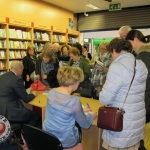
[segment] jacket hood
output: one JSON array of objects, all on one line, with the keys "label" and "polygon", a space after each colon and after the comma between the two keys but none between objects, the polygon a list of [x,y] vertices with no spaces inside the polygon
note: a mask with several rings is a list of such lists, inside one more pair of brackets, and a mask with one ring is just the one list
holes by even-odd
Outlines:
[{"label": "jacket hood", "polygon": [[121,54],[113,61],[115,62],[120,61],[118,62],[124,66],[124,67],[128,69],[132,72],[134,71],[134,63],[135,59],[133,55],[133,54],[126,52],[122,51],[124,52],[119,53]]},{"label": "jacket hood", "polygon": [[128,71],[132,73],[134,72],[134,68],[137,68],[135,69],[136,73],[135,76],[136,74],[136,78],[137,76],[140,80],[140,82],[143,82],[147,77],[148,72],[146,67],[144,63],[140,60],[136,60],[136,67],[134,67],[135,61],[135,60],[134,56],[130,53],[124,52],[125,53],[121,53],[114,61],[115,63],[115,61],[119,61]]},{"label": "jacket hood", "polygon": [[142,52],[150,52],[150,43],[146,43],[148,44],[144,44],[139,47],[136,52],[138,54]]}]

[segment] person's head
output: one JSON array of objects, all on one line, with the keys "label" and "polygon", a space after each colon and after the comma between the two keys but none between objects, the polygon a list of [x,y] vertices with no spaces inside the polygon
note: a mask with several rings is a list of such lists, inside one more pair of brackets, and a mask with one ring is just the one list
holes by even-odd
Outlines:
[{"label": "person's head", "polygon": [[109,46],[108,50],[109,48],[109,50],[112,54],[112,58],[114,59],[123,51],[131,53],[132,51],[132,46],[130,42],[124,39],[116,38],[115,38],[110,42]]},{"label": "person's head", "polygon": [[73,44],[72,47],[76,47],[80,52],[80,56],[82,53],[82,45],[79,43],[77,42]]},{"label": "person's head", "polygon": [[80,52],[76,47],[72,47],[71,49],[70,47],[69,54],[70,58],[74,61],[77,62],[78,61],[80,56]]},{"label": "person's head", "polygon": [[27,48],[27,55],[29,56],[33,56],[35,53],[34,46],[33,45],[29,45]]},{"label": "person's head", "polygon": [[87,51],[87,47],[88,46],[84,45],[82,47],[82,53],[86,52]]},{"label": "person's head", "polygon": [[52,49],[54,53],[57,53],[58,52],[60,47],[59,43],[55,43],[52,45]]},{"label": "person's head", "polygon": [[64,45],[61,47],[61,51],[62,55],[68,55],[69,51],[69,49],[70,49],[68,45]]},{"label": "person's head", "polygon": [[46,42],[44,45],[43,49],[46,50],[52,50],[52,44],[50,42]]},{"label": "person's head", "polygon": [[83,69],[81,69],[77,67],[68,66],[65,66],[61,67],[58,69],[57,78],[59,85],[62,86],[66,87],[73,86],[73,91],[75,91],[77,89],[80,82],[83,82],[84,78],[84,74],[82,70]]},{"label": "person's head", "polygon": [[133,30],[129,31],[129,32],[126,37],[126,40],[129,40],[132,45],[132,48],[136,51],[138,47],[144,43],[146,43],[146,39],[144,35],[143,35],[141,31],[137,30]]},{"label": "person's head", "polygon": [[48,50],[44,50],[41,55],[42,58],[45,63],[52,62],[50,63],[55,63],[56,58],[55,57],[54,53],[52,51]]},{"label": "person's head", "polygon": [[129,31],[133,29],[129,26],[123,26],[119,29],[118,33],[119,31],[120,38],[121,38],[125,39]]},{"label": "person's head", "polygon": [[103,56],[103,54],[108,52],[108,50],[109,42],[105,41],[102,41],[99,45],[98,49],[98,53],[101,53]]},{"label": "person's head", "polygon": [[10,66],[10,70],[14,72],[17,76],[21,76],[23,71],[23,64],[19,61],[13,61]]}]

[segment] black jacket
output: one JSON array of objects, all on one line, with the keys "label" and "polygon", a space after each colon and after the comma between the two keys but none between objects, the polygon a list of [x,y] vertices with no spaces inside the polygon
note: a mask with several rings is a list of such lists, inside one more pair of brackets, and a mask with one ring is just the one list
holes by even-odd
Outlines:
[{"label": "black jacket", "polygon": [[16,74],[10,71],[0,76],[0,114],[6,117],[9,121],[14,122],[26,122],[30,117],[30,110],[29,110],[26,108],[24,106],[21,101],[22,100],[26,103],[30,102],[36,96],[33,94],[29,94],[26,92],[22,78],[19,77],[15,75]]},{"label": "black jacket", "polygon": [[146,81],[146,85],[145,98],[146,115],[146,122],[150,122],[150,44],[144,44],[136,51],[137,53],[137,59],[141,59],[145,64],[148,70],[148,76]]}]

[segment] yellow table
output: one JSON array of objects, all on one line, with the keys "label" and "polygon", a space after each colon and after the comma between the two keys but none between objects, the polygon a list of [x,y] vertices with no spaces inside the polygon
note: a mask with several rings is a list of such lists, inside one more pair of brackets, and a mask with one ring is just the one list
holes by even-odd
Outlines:
[{"label": "yellow table", "polygon": [[[86,130],[87,129],[82,129],[82,142],[84,149],[85,150],[102,150],[101,145],[101,132],[103,131],[96,126],[97,122],[97,120],[94,120],[91,127],[90,128]],[[42,122],[44,121],[45,117],[45,112],[47,99],[48,95],[43,94],[43,91],[42,91],[39,92],[38,90],[37,95],[31,102],[29,102],[30,105],[35,106],[41,108],[42,116]],[[80,98],[82,105],[86,105],[88,103],[90,106],[92,110],[92,111],[97,112],[98,112],[98,108],[101,106],[100,102],[98,100],[94,100],[90,98],[80,97]]]}]

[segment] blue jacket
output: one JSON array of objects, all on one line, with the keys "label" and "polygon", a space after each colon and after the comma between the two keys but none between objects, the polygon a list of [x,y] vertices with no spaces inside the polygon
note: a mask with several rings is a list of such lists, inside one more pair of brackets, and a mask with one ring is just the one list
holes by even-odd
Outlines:
[{"label": "blue jacket", "polygon": [[48,97],[46,109],[46,114],[44,124],[44,130],[50,133],[55,135],[61,142],[64,148],[72,147],[76,145],[79,141],[79,136],[78,129],[75,125],[75,121],[83,128],[89,128],[92,123],[93,119],[91,114],[89,114],[85,115],[83,111],[82,106],[80,102],[79,97],[65,94],[63,94],[59,92],[55,89],[51,89],[53,90],[50,90]]},{"label": "blue jacket", "polygon": [[[105,130],[103,132],[102,138],[106,143],[112,147],[119,148],[124,148],[132,146],[137,143],[142,139],[143,139],[144,134],[145,120],[145,104],[144,100],[146,84],[146,80],[148,72],[144,63],[140,60],[136,60],[136,69],[135,67],[136,72],[135,77],[131,86],[130,90],[123,108],[124,108],[125,112],[123,120],[123,129],[121,132],[117,132]],[[134,63],[135,59],[133,55],[129,53],[124,52],[115,59],[110,66],[107,74],[106,81],[104,85],[102,90],[99,95],[100,102],[105,105],[109,105],[113,107],[122,107],[130,84],[133,76],[134,70]]]}]

